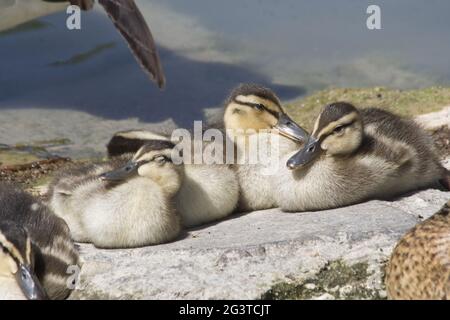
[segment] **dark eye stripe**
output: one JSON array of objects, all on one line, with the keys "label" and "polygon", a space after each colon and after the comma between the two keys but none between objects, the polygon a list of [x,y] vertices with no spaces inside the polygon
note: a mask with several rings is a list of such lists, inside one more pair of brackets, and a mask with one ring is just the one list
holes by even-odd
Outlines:
[{"label": "dark eye stripe", "polygon": [[279,117],[279,112],[272,110],[266,107],[265,105],[256,103],[246,102],[240,101],[236,99],[233,100],[233,101],[238,104],[245,105],[254,108],[259,108],[261,105],[264,110],[272,115],[278,119]]},{"label": "dark eye stripe", "polygon": [[15,263],[19,266],[20,264],[20,262],[18,258],[14,256],[10,250],[6,247],[1,244],[0,245],[0,249],[6,254],[13,259]]},{"label": "dark eye stripe", "polygon": [[136,166],[139,167],[148,163],[154,160],[154,158],[150,159],[152,160],[141,160],[136,162]]},{"label": "dark eye stripe", "polygon": [[352,121],[346,124],[342,124],[337,126],[333,129],[333,133],[335,130],[339,130],[337,129],[341,130],[346,129],[344,128],[348,127],[354,123],[356,121]]}]

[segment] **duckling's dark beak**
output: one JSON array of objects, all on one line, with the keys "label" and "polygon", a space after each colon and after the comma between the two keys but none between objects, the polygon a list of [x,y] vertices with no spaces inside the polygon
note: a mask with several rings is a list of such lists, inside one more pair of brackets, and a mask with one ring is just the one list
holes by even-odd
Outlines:
[{"label": "duckling's dark beak", "polygon": [[306,130],[305,130],[292,120],[287,114],[283,113],[279,116],[278,123],[274,126],[278,130],[281,135],[285,136],[290,139],[300,142],[304,142],[308,139],[309,135]]},{"label": "duckling's dark beak", "polygon": [[298,168],[307,164],[313,160],[319,155],[320,151],[320,143],[317,139],[312,136],[310,136],[305,146],[290,158],[289,159],[286,164],[289,169],[293,170]]},{"label": "duckling's dark beak", "polygon": [[19,264],[18,269],[16,273],[16,280],[27,299],[32,300],[47,300],[48,298],[47,294],[34,273],[31,269],[31,267],[27,265]]},{"label": "duckling's dark beak", "polygon": [[118,169],[108,172],[104,173],[99,176],[101,180],[108,181],[122,181],[127,179],[137,174],[137,171],[139,167],[138,163],[131,161],[129,161],[126,165]]}]

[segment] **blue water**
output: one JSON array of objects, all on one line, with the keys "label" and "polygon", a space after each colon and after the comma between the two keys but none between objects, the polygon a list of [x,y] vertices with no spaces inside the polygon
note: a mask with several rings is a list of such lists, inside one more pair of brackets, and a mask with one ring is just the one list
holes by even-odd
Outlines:
[{"label": "blue water", "polygon": [[[349,0],[329,1],[286,0],[278,2],[267,0],[232,0],[222,1],[200,0],[137,0],[156,38],[167,80],[167,88],[161,92],[148,79],[135,62],[125,43],[105,15],[99,9],[82,15],[82,31],[70,31],[65,28],[66,13],[62,12],[38,18],[39,28],[0,34],[0,108],[25,108],[34,107],[82,110],[105,118],[118,119],[134,117],[153,122],[173,118],[178,125],[186,125],[195,119],[202,118],[204,109],[220,105],[231,88],[241,82],[257,82],[272,87],[282,99],[291,99],[326,87],[361,86],[382,86],[406,89],[436,85],[450,85],[450,1],[443,0],[427,1],[410,0],[380,1]],[[369,4],[378,4],[381,8],[382,30],[367,30],[366,25],[366,9]],[[83,60],[70,63],[72,57],[82,53],[87,54]]]}]

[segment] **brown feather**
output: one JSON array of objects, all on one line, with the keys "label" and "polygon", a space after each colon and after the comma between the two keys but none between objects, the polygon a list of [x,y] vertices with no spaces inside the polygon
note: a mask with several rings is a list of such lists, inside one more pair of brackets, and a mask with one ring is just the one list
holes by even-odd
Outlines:
[{"label": "brown feather", "polygon": [[[99,0],[99,1],[116,27],[128,43],[130,48],[138,62],[149,75],[152,80],[156,81],[159,88],[163,88],[165,84],[165,78],[157,51],[155,43],[149,28],[146,23],[144,18],[133,0]],[[85,2],[82,0],[70,0],[77,2]]]}]

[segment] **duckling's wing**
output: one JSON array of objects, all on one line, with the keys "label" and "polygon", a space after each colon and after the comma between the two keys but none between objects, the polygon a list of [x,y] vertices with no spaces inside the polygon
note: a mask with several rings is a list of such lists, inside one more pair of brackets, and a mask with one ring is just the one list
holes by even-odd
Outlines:
[{"label": "duckling's wing", "polygon": [[163,134],[158,133],[146,130],[130,130],[124,131],[116,132],[110,140],[107,145],[107,151],[109,157],[113,157],[129,153],[134,153],[138,151],[145,143],[155,141],[169,141],[169,138]]},{"label": "duckling's wing", "polygon": [[116,27],[128,43],[131,50],[137,60],[148,74],[152,80],[156,81],[159,88],[163,88],[165,84],[165,79],[156,46],[149,28],[146,23],[144,18],[133,0],[99,0],[99,2],[104,8]]}]

